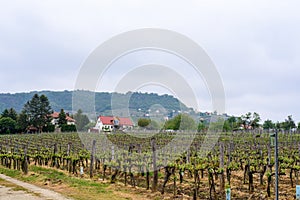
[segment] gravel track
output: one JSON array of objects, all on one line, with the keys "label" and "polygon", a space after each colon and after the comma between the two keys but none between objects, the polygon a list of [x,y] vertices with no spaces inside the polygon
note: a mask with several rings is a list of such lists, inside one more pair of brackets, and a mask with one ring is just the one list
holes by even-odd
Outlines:
[{"label": "gravel track", "polygon": [[3,186],[0,185],[0,200],[72,200],[69,198],[67,198],[56,192],[38,187],[34,185],[20,181],[2,174],[0,174],[0,178],[10,182],[14,184],[24,188],[35,194],[31,194],[21,190],[19,191],[15,191],[11,188]]}]

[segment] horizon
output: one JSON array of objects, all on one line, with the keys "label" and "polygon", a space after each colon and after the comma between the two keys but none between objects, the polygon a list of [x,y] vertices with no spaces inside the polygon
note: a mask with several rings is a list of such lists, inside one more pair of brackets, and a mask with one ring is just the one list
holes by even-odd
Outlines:
[{"label": "horizon", "polygon": [[[47,89],[43,90],[37,90],[21,92],[9,93],[1,93],[0,91],[0,95],[5,94],[13,95],[25,93],[26,94],[34,93],[53,92],[67,92],[82,91],[96,93],[110,93],[108,94],[116,93],[126,95],[127,93],[131,93],[150,94],[155,94],[159,96],[167,95],[177,99],[182,103],[183,103],[181,100],[171,94],[150,92],[146,91],[146,92],[141,91],[137,91],[131,92],[133,91],[127,91],[126,93],[118,92],[100,91],[92,91],[81,89],[83,90],[50,90]],[[267,118],[263,119],[258,111],[257,113],[260,115],[261,119],[260,124],[264,124],[262,123],[267,120],[272,120],[274,123],[279,122],[283,122],[289,115],[284,118],[285,119],[279,120],[275,120],[271,118]],[[208,110],[196,110],[195,108],[191,107],[188,106],[184,104],[186,106],[190,109],[191,108],[197,113],[212,113],[216,111]],[[225,114],[229,116],[239,117],[242,115],[248,114],[247,113],[247,112],[239,115],[235,115],[231,113],[226,112],[224,113],[216,113],[219,115],[223,115]],[[295,116],[292,116],[292,117],[296,124],[300,121],[295,118]]]}]

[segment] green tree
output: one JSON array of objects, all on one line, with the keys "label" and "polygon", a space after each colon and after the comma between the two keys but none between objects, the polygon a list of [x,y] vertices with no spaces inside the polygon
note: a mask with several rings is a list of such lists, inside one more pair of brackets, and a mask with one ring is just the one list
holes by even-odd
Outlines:
[{"label": "green tree", "polygon": [[287,119],[286,118],[284,122],[282,122],[281,127],[282,128],[286,131],[290,130],[294,128],[296,128],[296,124],[295,124],[294,120],[293,120],[291,115],[289,115]]},{"label": "green tree", "polygon": [[84,126],[83,130],[86,131],[88,131],[90,128],[95,127],[96,123],[97,122],[89,122],[88,124]]},{"label": "green tree", "polygon": [[17,112],[12,108],[8,109],[5,109],[2,113],[2,117],[8,117],[14,120],[17,120],[17,116],[18,116]]},{"label": "green tree", "polygon": [[151,120],[149,126],[148,124],[147,129],[152,130],[160,130],[162,126],[155,120]]},{"label": "green tree", "polygon": [[223,126],[223,131],[226,132],[233,130],[229,121],[227,120],[225,120]]},{"label": "green tree", "polygon": [[61,126],[67,124],[67,117],[66,119],[67,116],[65,112],[64,113],[64,109],[61,109],[60,113],[59,114],[58,124],[61,128]]},{"label": "green tree", "polygon": [[242,115],[239,119],[240,123],[245,127],[243,128],[247,128],[251,126],[252,126],[253,129],[257,128],[261,125],[258,123],[262,120],[261,119],[258,113],[254,112],[253,114],[250,112],[249,112],[244,115]]},{"label": "green tree", "polygon": [[38,94],[35,94],[30,101],[27,102],[24,106],[23,112],[26,114],[27,118],[29,124],[39,129],[39,132],[42,132],[43,127],[48,124],[51,120],[50,113],[51,115],[51,107],[48,98],[44,95],[39,96]]},{"label": "green tree", "polygon": [[230,130],[234,130],[238,128],[239,126],[238,122],[237,124],[238,121],[236,117],[232,116],[230,117],[226,120],[228,123],[230,127]]},{"label": "green tree", "polygon": [[203,132],[207,130],[207,126],[204,121],[200,121],[199,125],[198,123],[197,131],[199,132]]},{"label": "green tree", "polygon": [[186,114],[179,114],[172,119],[168,120],[165,124],[165,129],[182,130],[196,130],[197,126],[193,118]]},{"label": "green tree", "polygon": [[278,120],[275,124],[275,128],[277,129],[281,129],[282,127],[282,122],[281,124]]},{"label": "green tree", "polygon": [[6,134],[15,133],[16,131],[16,121],[9,117],[1,117],[0,120],[0,133],[2,134]]},{"label": "green tree", "polygon": [[142,128],[146,127],[150,124],[151,120],[146,118],[140,118],[138,121],[138,126],[142,127]]},{"label": "green tree", "polygon": [[78,131],[84,131],[84,127],[88,124],[89,124],[90,121],[87,115],[83,114],[82,110],[80,108],[75,115],[73,117],[76,121],[76,126]]},{"label": "green tree", "polygon": [[29,119],[25,111],[24,110],[18,115],[17,122],[17,129],[21,132],[25,132],[27,128],[30,125],[29,120]]},{"label": "green tree", "polygon": [[269,120],[265,120],[263,124],[263,129],[266,130],[274,129],[275,127],[275,123],[272,122],[272,120],[267,119]]}]

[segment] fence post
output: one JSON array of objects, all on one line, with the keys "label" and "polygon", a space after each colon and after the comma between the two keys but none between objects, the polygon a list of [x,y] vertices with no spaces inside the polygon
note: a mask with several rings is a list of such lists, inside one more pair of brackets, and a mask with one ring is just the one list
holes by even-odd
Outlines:
[{"label": "fence post", "polygon": [[96,140],[93,140],[92,147],[91,157],[90,168],[90,178],[94,177],[93,176],[93,170],[94,166],[93,168],[94,164],[95,156]]},{"label": "fence post", "polygon": [[153,165],[154,174],[153,179],[152,191],[155,192],[157,191],[158,178],[158,174],[156,160],[157,159],[156,156],[156,140],[155,138],[151,138],[152,155]]}]

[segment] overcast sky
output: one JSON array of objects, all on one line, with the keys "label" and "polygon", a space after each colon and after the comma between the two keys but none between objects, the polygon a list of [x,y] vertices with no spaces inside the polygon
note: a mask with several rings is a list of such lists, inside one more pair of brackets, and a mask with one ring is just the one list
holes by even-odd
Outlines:
[{"label": "overcast sky", "polygon": [[[300,121],[300,54],[300,0],[244,0],[208,1],[198,0],[191,1],[157,0],[84,1],[62,1],[0,0],[0,77],[1,93],[11,93],[42,90],[72,90],[82,64],[92,51],[103,42],[115,35],[128,31],[141,28],[159,28],[172,30],[185,35],[196,42],[203,48],[213,61],[222,78],[226,96],[226,113],[240,115],[250,111],[257,111],[262,118],[282,121],[290,114],[296,121]],[[143,64],[148,58],[155,58],[157,62],[165,62],[170,66],[179,64],[178,58],[171,58],[166,55],[158,55],[154,52],[143,52],[143,60],[138,53],[130,55],[121,62],[114,64],[115,70],[110,71],[121,73],[117,69],[125,65]],[[194,86],[200,88],[197,94],[200,103],[199,110],[206,111],[212,109],[209,97],[209,92],[205,91],[205,84]],[[113,76],[107,76],[101,82],[118,81],[118,73]],[[142,91],[151,91],[154,87],[143,87]],[[98,87],[104,90],[114,90],[108,87]],[[157,92],[163,92],[158,88]]]}]

